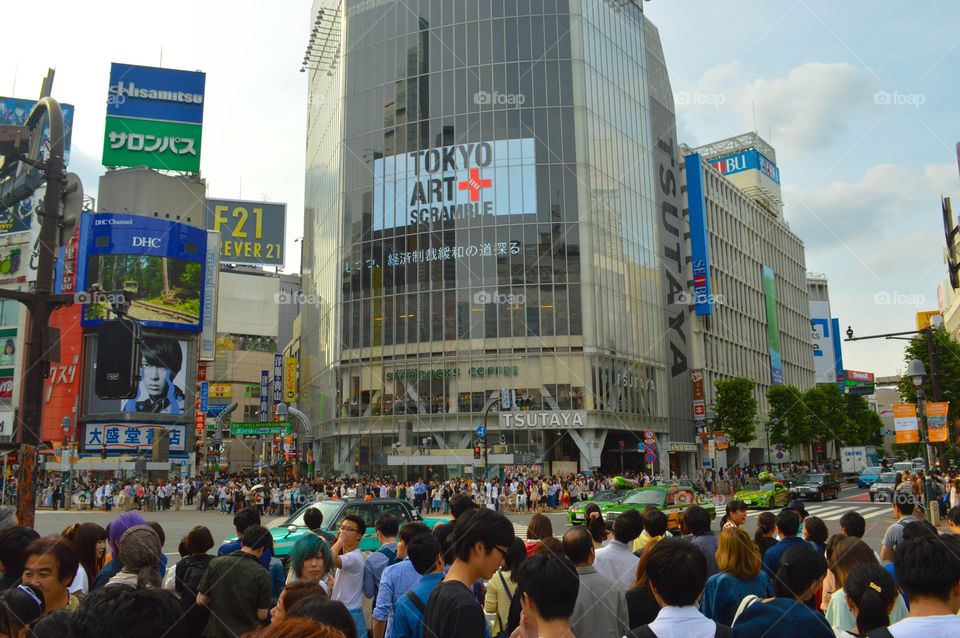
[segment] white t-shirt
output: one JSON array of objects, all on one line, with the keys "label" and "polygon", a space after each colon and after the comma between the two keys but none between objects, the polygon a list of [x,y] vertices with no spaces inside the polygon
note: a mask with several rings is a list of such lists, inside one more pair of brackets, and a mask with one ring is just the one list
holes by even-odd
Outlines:
[{"label": "white t-shirt", "polygon": [[349,610],[361,608],[363,595],[364,558],[359,548],[340,556],[342,567],[337,570],[331,599],[342,602]]},{"label": "white t-shirt", "polygon": [[960,635],[960,616],[949,615],[945,616],[911,617],[889,626],[889,629],[894,638],[954,638]]},{"label": "white t-shirt", "polygon": [[77,570],[75,577],[68,589],[68,593],[73,594],[79,592],[84,595],[89,593],[89,580],[84,568],[81,564]]}]

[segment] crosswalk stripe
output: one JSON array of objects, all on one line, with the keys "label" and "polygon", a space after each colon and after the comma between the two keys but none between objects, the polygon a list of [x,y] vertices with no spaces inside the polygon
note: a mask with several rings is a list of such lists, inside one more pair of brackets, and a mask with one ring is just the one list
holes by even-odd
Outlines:
[{"label": "crosswalk stripe", "polygon": [[892,510],[888,508],[884,507],[885,508],[874,508],[867,513],[863,513],[863,510],[860,510],[862,514],[865,519],[885,514]]},{"label": "crosswalk stripe", "polygon": [[852,508],[846,506],[832,507],[817,509],[812,509],[808,510],[809,514],[821,518],[826,519],[835,515],[841,515]]}]

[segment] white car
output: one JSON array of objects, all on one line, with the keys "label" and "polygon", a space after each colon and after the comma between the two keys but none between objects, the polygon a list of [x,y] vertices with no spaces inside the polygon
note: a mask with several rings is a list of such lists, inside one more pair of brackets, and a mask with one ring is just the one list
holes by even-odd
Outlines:
[{"label": "white car", "polygon": [[871,501],[891,501],[896,485],[897,472],[885,472],[880,474],[875,482],[869,487],[869,497]]}]

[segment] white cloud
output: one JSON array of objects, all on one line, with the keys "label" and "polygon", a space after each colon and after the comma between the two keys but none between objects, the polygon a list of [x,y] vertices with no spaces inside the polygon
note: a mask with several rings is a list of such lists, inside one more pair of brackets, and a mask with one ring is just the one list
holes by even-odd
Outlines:
[{"label": "white cloud", "polygon": [[696,121],[696,129],[717,132],[716,139],[754,129],[766,138],[771,138],[780,150],[807,151],[831,147],[845,138],[845,134],[861,114],[873,111],[877,106],[874,102],[876,80],[869,72],[846,63],[828,63],[808,62],[795,67],[782,77],[760,78],[747,77],[749,72],[738,62],[728,62],[707,69],[693,86],[679,86],[677,92],[678,116],[684,123]]}]

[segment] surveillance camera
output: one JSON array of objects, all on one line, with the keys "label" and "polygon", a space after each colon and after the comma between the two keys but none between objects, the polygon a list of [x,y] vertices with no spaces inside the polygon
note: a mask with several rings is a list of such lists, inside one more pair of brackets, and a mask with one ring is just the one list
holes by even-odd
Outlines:
[{"label": "surveillance camera", "polygon": [[848,326],[846,333],[848,339],[852,339],[854,335],[854,331],[853,331],[851,326]]},{"label": "surveillance camera", "polygon": [[97,292],[102,291],[103,289],[101,284],[97,282],[93,282],[90,287],[92,291]]}]

